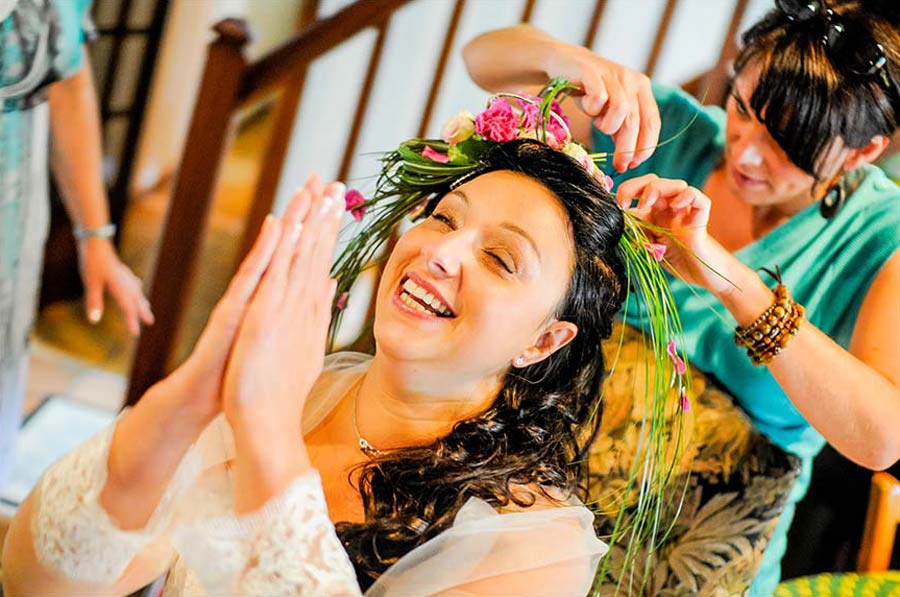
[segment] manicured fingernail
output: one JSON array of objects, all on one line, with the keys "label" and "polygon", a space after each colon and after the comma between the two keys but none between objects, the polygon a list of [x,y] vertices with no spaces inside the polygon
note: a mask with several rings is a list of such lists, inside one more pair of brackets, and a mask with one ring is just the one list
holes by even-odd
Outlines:
[{"label": "manicured fingernail", "polygon": [[302,228],[302,223],[298,222],[294,225],[291,231],[291,242],[296,243],[299,238],[301,234]]},{"label": "manicured fingernail", "polygon": [[102,311],[99,309],[94,309],[88,312],[88,318],[90,322],[95,324],[99,322],[102,316]]},{"label": "manicured fingernail", "polygon": [[327,195],[323,197],[322,205],[319,212],[323,215],[327,213],[327,212],[331,210],[335,202],[333,197]]},{"label": "manicured fingernail", "polygon": [[346,186],[341,182],[335,182],[334,185],[334,189],[331,195],[337,200],[342,199],[346,193]]}]

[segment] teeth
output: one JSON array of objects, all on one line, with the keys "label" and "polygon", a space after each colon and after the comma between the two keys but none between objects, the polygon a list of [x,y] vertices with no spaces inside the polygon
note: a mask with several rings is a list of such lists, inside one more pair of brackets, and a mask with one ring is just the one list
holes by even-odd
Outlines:
[{"label": "teeth", "polygon": [[402,289],[406,291],[406,295],[412,300],[416,307],[421,307],[424,312],[432,312],[425,308],[418,302],[410,297],[415,297],[432,308],[437,313],[444,315],[450,315],[451,313],[449,309],[440,299],[417,284],[412,279],[408,279],[402,284]]},{"label": "teeth", "polygon": [[426,308],[417,301],[412,298],[409,294],[404,292],[405,293],[401,293],[401,298],[404,302],[404,303],[420,312],[425,313],[431,315],[438,315],[433,311]]}]

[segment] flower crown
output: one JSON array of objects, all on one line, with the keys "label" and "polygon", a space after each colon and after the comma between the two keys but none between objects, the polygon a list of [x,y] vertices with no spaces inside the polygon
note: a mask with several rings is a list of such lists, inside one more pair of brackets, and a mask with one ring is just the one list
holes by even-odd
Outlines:
[{"label": "flower crown", "polygon": [[[479,173],[482,159],[495,145],[520,139],[534,139],[568,155],[592,175],[606,191],[612,191],[612,181],[598,166],[609,158],[607,153],[591,153],[572,139],[567,119],[560,106],[560,100],[578,87],[562,79],[553,79],[536,95],[503,93],[492,96],[483,111],[476,115],[462,110],[443,126],[440,139],[409,139],[384,155],[374,194],[368,200],[356,189],[345,193],[346,208],[358,222],[365,220],[365,228],[350,240],[331,271],[338,280],[331,332],[332,344],[353,284],[366,269],[377,265],[376,256],[404,220],[416,221],[424,215],[427,203]],[[670,442],[680,442],[682,434],[667,421],[672,412],[671,395],[676,395],[675,411],[680,415],[690,410],[690,375],[683,353],[679,352],[675,339],[682,336],[680,320],[661,264],[665,261],[665,246],[652,242],[646,231],[661,235],[666,233],[624,210],[625,229],[618,246],[626,267],[629,294],[634,291],[649,316],[650,329],[644,332],[645,342],[655,364],[656,377],[647,381],[647,413],[639,432],[645,447],[637,457],[621,502],[623,510],[635,485],[640,489],[629,528],[620,528],[618,522],[612,536],[613,543],[628,532],[625,563],[633,566],[642,548],[649,559],[657,539],[668,531],[654,524],[665,502],[676,460],[659,457],[670,452]]]}]

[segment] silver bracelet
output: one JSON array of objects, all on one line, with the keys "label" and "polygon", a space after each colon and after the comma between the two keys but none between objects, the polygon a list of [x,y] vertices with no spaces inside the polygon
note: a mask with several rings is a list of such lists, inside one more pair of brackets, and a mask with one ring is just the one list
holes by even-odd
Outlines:
[{"label": "silver bracelet", "polygon": [[117,228],[115,224],[110,223],[96,228],[86,228],[76,224],[73,228],[73,232],[76,239],[80,241],[91,238],[111,238],[115,235]]}]

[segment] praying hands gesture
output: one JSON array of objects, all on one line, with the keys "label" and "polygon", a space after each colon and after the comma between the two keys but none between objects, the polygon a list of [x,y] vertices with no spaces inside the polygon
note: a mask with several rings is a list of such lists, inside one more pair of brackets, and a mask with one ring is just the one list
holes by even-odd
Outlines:
[{"label": "praying hands gesture", "polygon": [[293,198],[281,222],[281,233],[270,262],[244,314],[225,373],[223,393],[223,411],[234,432],[237,455],[236,478],[236,509],[239,513],[257,509],[290,481],[310,468],[301,435],[301,418],[307,395],[322,370],[336,282],[329,274],[343,212],[343,184],[325,185],[314,175]]},{"label": "praying hands gesture", "polygon": [[172,374],[154,386],[118,424],[110,454],[108,483],[101,499],[106,509],[123,528],[138,528],[146,523],[175,467],[206,426],[223,410],[242,440],[265,440],[269,431],[293,448],[284,454],[269,452],[287,461],[298,450],[299,419],[307,392],[321,369],[330,310],[331,279],[327,276],[340,215],[338,204],[333,211],[324,211],[327,196],[340,197],[340,184],[324,188],[318,178],[313,178],[298,192],[282,218],[268,217],[253,247],[212,312],[208,322],[190,356]]}]

